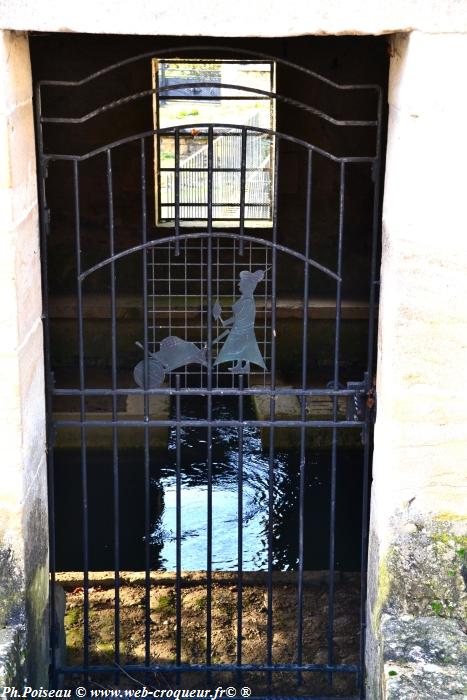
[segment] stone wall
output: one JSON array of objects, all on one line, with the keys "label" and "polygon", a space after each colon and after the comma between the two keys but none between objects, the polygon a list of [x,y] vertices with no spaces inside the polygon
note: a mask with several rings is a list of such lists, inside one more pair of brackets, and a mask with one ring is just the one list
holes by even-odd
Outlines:
[{"label": "stone wall", "polygon": [[[393,42],[389,96],[390,108],[383,222],[383,253],[378,356],[378,402],[373,473],[368,614],[368,645],[370,698],[457,698],[462,691],[447,681],[461,678],[462,660],[449,653],[455,631],[446,632],[446,617],[466,644],[461,627],[466,620],[467,467],[467,247],[465,215],[465,180],[467,99],[458,82],[460,66],[467,63],[467,36],[429,35],[417,33],[397,36]],[[431,637],[440,647],[437,671],[426,652]],[[426,681],[431,672],[444,679],[443,690]],[[420,654],[412,655],[417,634]],[[400,623],[413,628],[402,633]],[[405,634],[406,645],[402,652],[400,643]],[[400,676],[408,680],[401,687]],[[428,624],[419,622],[429,616]]]},{"label": "stone wall", "polygon": [[[27,36],[2,30],[0,37],[0,326],[1,330],[0,369],[1,400],[0,407],[1,482],[0,503],[0,629],[8,626],[2,631],[0,649],[0,683],[25,678],[32,684],[47,684],[48,624],[48,557],[43,358],[42,347],[41,298],[36,172],[32,102],[32,89]],[[28,650],[26,662],[24,655],[25,644]]]}]

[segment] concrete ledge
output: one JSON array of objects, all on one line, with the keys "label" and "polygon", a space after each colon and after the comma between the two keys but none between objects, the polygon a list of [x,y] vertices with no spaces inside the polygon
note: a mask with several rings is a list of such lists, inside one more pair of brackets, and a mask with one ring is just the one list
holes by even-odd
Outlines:
[{"label": "concrete ledge", "polygon": [[458,621],[435,617],[421,617],[413,618],[406,616],[399,618],[384,616],[382,622],[384,674],[383,686],[385,700],[446,700],[465,699],[467,692],[467,638]]},{"label": "concrete ledge", "polygon": [[[66,592],[83,586],[83,572],[61,572],[56,574],[56,580]],[[89,572],[89,586],[108,589],[115,587],[115,575],[113,571],[105,571],[103,572]],[[150,571],[151,586],[175,586],[176,578],[175,572],[155,571]],[[322,571],[308,571],[303,573],[303,582],[305,586],[328,585],[329,574],[327,570]],[[206,585],[206,571],[182,572],[181,586],[185,587]],[[146,572],[120,571],[120,584],[128,586],[140,586],[145,584]],[[244,571],[243,576],[243,586],[250,586],[267,585],[268,573],[264,571],[256,572]],[[238,576],[236,572],[212,572],[213,585],[222,585],[229,586],[238,584]],[[297,572],[273,572],[273,584],[287,586],[296,585],[298,578]],[[334,576],[335,582],[358,582],[360,578],[360,573],[335,571]]]},{"label": "concrete ledge", "polygon": [[[300,401],[296,395],[277,395],[275,399],[275,420],[298,420],[301,415]],[[326,396],[307,397],[306,406],[306,419],[311,420],[331,420],[333,412],[333,402],[331,398]],[[300,443],[300,428],[287,428],[275,427],[274,432],[274,444],[278,449],[296,448]],[[309,448],[329,448],[332,443],[332,428],[307,428],[306,433],[306,443]],[[270,419],[270,397],[263,395],[252,395],[252,401],[257,419],[263,421]],[[343,447],[361,447],[360,431],[351,429],[339,429],[338,434],[338,444]],[[341,397],[337,402],[337,420],[345,420],[346,412],[346,399]],[[267,448],[270,442],[270,428],[261,428],[262,445]],[[280,388],[292,388],[282,386]]]},{"label": "concrete ledge", "polygon": [[[144,427],[131,428],[122,426],[118,428],[118,420],[141,420],[144,414],[143,395],[128,395],[126,402],[126,412],[117,412],[118,444],[120,449],[144,447]],[[88,448],[95,448],[110,449],[112,445],[112,427],[86,425],[86,444]],[[55,447],[59,449],[70,448],[79,448],[81,444],[81,426],[65,426],[57,429],[57,435]],[[164,420],[170,419],[170,397],[162,395],[151,395],[149,403],[150,418]],[[165,427],[151,427],[149,431],[149,447],[167,447],[169,429]],[[85,416],[87,421],[112,420],[112,413],[101,411],[87,412]],[[80,414],[76,412],[56,412],[53,416],[55,421],[66,420],[80,420]]]},{"label": "concrete ledge", "polygon": [[[86,294],[83,300],[83,318],[88,319],[111,319],[111,300],[109,294]],[[75,320],[77,316],[77,304],[76,297],[71,295],[51,296],[49,302],[49,314],[52,319]],[[141,295],[119,295],[116,313],[117,320],[138,320],[143,318],[143,303]],[[308,309],[308,316],[312,319],[335,320],[336,310],[335,298],[314,298],[309,300]],[[277,319],[286,318],[303,318],[303,300],[299,298],[281,296],[276,301],[276,315]],[[369,305],[367,300],[346,300],[341,302],[341,320],[367,320],[369,315]],[[199,298],[192,296],[180,299],[172,298],[172,309],[178,304],[184,309],[187,305],[187,318],[197,317],[200,312],[200,303]],[[258,311],[264,310],[264,299],[258,298],[255,303]],[[161,307],[157,309],[158,316],[169,315],[170,311]],[[225,305],[231,304],[231,297],[225,297]],[[221,296],[220,301],[222,306],[224,300]]]},{"label": "concrete ledge", "polygon": [[20,688],[24,686],[26,681],[26,651],[25,630],[22,625],[12,625],[0,630],[0,687],[9,686]]}]

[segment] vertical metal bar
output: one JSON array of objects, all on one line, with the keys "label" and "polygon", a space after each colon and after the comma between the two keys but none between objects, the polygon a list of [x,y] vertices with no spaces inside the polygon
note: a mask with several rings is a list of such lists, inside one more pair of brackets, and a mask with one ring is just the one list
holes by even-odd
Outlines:
[{"label": "vertical metal bar", "polygon": [[[111,309],[111,373],[112,397],[112,438],[114,505],[114,556],[115,578],[114,588],[115,592],[114,615],[114,659],[116,664],[120,665],[120,541],[119,524],[120,520],[119,507],[119,465],[118,442],[117,413],[117,352],[116,329],[116,279],[115,262],[112,258],[110,263]],[[109,249],[110,257],[113,258],[115,251],[114,198],[113,191],[113,179],[111,149],[106,150],[107,171],[109,234]],[[116,673],[116,682],[119,682],[120,674]]]},{"label": "vertical metal bar", "polygon": [[50,681],[51,687],[56,687],[57,683],[56,667],[57,631],[57,619],[55,601],[56,569],[55,516],[54,452],[54,433],[52,397],[53,381],[50,341],[49,306],[48,293],[49,289],[48,278],[48,262],[47,247],[50,222],[48,217],[45,186],[46,174],[46,164],[43,153],[43,138],[41,120],[41,89],[39,83],[35,88],[35,101],[34,105],[37,147],[39,207],[41,251],[42,301],[42,315],[44,331],[44,351],[46,394],[46,433],[48,484],[49,555],[50,583],[50,642],[51,648],[50,671]]},{"label": "vertical metal bar", "polygon": [[[276,135],[274,153],[274,184],[272,241],[274,245],[271,255],[271,371],[270,388],[271,392],[270,403],[270,436],[268,482],[268,565],[267,588],[267,666],[272,665],[273,627],[273,578],[272,574],[273,562],[273,527],[274,505],[274,476],[275,434],[274,424],[275,418],[275,398],[274,394],[276,386],[276,307],[277,285],[276,275],[277,269],[277,250],[275,244],[277,243],[278,223],[279,168],[280,146],[280,137]],[[272,679],[272,673],[268,671],[268,692],[271,693]]]},{"label": "vertical metal bar", "polygon": [[82,282],[80,278],[81,272],[81,235],[80,212],[79,181],[79,173],[78,160],[73,160],[73,169],[74,202],[75,222],[76,269],[77,281],[78,344],[79,358],[80,417],[81,425],[81,458],[82,492],[83,532],[83,664],[85,671],[83,680],[86,684],[89,680],[89,595],[88,518],[88,489],[87,466],[86,435],[85,417],[86,411],[85,403],[84,340],[83,315]]},{"label": "vertical metal bar", "polygon": [[376,149],[376,159],[372,166],[373,170],[372,174],[374,197],[373,202],[372,225],[371,259],[370,268],[370,288],[369,311],[368,340],[367,367],[370,383],[372,379],[371,374],[373,367],[373,360],[375,325],[375,279],[377,256],[377,244],[379,227],[380,205],[381,168],[382,110],[382,92],[379,88],[378,93],[377,122]]},{"label": "vertical metal bar", "polygon": [[[237,657],[236,661],[239,668],[237,675],[237,681],[240,686],[242,685],[242,673],[241,669],[242,661],[242,636],[243,618],[242,614],[243,596],[243,427],[241,424],[238,429],[238,484],[237,529],[238,546],[237,563],[238,574],[237,597]],[[243,423],[243,393],[239,393],[238,401],[238,420]],[[240,373],[239,378],[239,391],[243,392],[244,384],[244,377]]]},{"label": "vertical metal bar", "polygon": [[175,150],[175,170],[174,174],[175,182],[175,199],[174,197],[175,205],[175,255],[178,256],[180,252],[179,242],[180,224],[180,135],[179,130],[177,127],[174,132],[175,144],[174,142]]},{"label": "vertical metal bar", "polygon": [[[212,659],[212,393],[212,268],[212,209],[213,187],[213,126],[208,126],[208,156],[207,229],[208,236],[207,243],[207,352],[208,357],[207,376],[207,488],[207,602],[206,627],[206,664],[210,667]],[[211,673],[209,670],[207,676],[208,686],[211,682]]]},{"label": "vertical metal bar", "polygon": [[[334,661],[334,641],[333,637],[334,621],[334,603],[335,581],[334,571],[335,561],[335,530],[336,496],[337,456],[337,427],[332,427],[331,477],[330,512],[329,568],[328,599],[328,637],[327,641],[328,653],[328,664],[332,665]],[[341,162],[340,167],[339,200],[339,218],[337,264],[337,274],[339,278],[336,284],[336,300],[334,366],[334,391],[339,388],[339,360],[340,340],[342,277],[342,262],[345,190],[345,162]],[[333,396],[333,421],[337,421],[338,407],[337,396]],[[329,684],[332,685],[333,675],[331,671],[328,675]]]},{"label": "vertical metal bar", "polygon": [[[181,631],[182,617],[181,594],[181,431],[179,423],[181,416],[180,383],[180,376],[177,372],[176,379],[176,419],[177,423],[176,430],[176,664],[178,667],[181,663]],[[180,686],[180,672],[176,672],[176,683]]]},{"label": "vertical metal bar", "polygon": [[[204,288],[204,243],[203,239],[200,239],[200,342],[202,346],[204,343],[204,314],[203,310]],[[203,384],[203,365],[200,365],[200,388]]]},{"label": "vertical metal bar", "polygon": [[[301,666],[303,659],[302,647],[303,643],[303,580],[304,558],[304,502],[306,455],[306,427],[302,425],[300,431],[300,468],[299,495],[299,553],[297,595],[297,664]],[[309,289],[309,264],[304,262],[303,316],[302,355],[302,390],[305,391],[307,387],[308,315]],[[312,162],[313,150],[308,150],[307,169],[306,204],[305,239],[305,256],[308,261],[310,255],[311,219],[312,207]],[[306,396],[301,395],[301,421],[306,420]],[[297,683],[301,685],[302,675],[299,671],[297,675]]]},{"label": "vertical metal bar", "polygon": [[239,232],[241,237],[239,243],[239,254],[243,256],[244,244],[243,237],[244,233],[245,215],[246,176],[247,148],[247,132],[246,127],[242,127],[241,134],[241,162],[240,166],[241,170],[240,177],[240,228]]},{"label": "vertical metal bar", "polygon": [[[151,567],[150,556],[150,465],[149,442],[149,398],[147,393],[149,384],[148,327],[148,308],[147,299],[148,289],[147,266],[147,248],[143,247],[143,254],[143,334],[144,368],[143,372],[144,386],[144,397],[143,401],[144,421],[144,481],[145,485],[144,506],[145,560],[145,665],[150,666],[150,644],[151,640],[150,627],[151,623],[150,614],[150,589],[151,585],[150,572]],[[141,211],[141,236],[143,245],[147,242],[147,208],[145,140],[143,137],[140,141],[140,153]],[[153,276],[155,277],[155,266]]]},{"label": "vertical metal bar", "polygon": [[[367,364],[367,382],[366,391],[370,391],[373,375],[373,358],[374,338],[376,322],[376,296],[375,281],[380,213],[381,157],[382,101],[382,92],[379,88],[378,93],[376,149],[376,160],[372,167],[373,187],[373,210],[370,275],[369,314]],[[360,615],[360,656],[359,663],[360,669],[357,680],[361,700],[365,697],[364,667],[366,628],[367,563],[368,530],[369,484],[370,454],[370,440],[371,430],[369,413],[367,409],[363,431],[364,454],[363,459],[362,509],[361,562]]]},{"label": "vertical metal bar", "polygon": [[[157,210],[156,219],[159,224],[162,220],[162,193],[161,180],[162,182],[161,173],[161,136],[160,131],[161,127],[160,112],[159,86],[160,81],[159,72],[159,63],[154,73],[155,77],[155,94],[156,116],[156,125],[157,129],[156,138],[157,149],[156,147],[157,166],[155,175],[157,179],[157,200],[156,204]],[[165,207],[166,215],[166,219],[170,218],[169,207]]]}]

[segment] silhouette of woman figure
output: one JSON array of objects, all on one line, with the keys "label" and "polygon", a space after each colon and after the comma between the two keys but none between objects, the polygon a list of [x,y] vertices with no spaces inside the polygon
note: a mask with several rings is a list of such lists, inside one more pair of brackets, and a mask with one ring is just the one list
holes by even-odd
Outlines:
[{"label": "silhouette of woman figure", "polygon": [[216,340],[220,341],[226,334],[227,338],[213,365],[218,365],[225,362],[236,362],[230,371],[234,373],[249,373],[251,362],[266,370],[266,366],[258,346],[254,330],[256,311],[256,306],[253,294],[258,283],[264,279],[264,269],[253,272],[245,271],[240,272],[239,288],[242,294],[232,307],[233,316],[225,320],[221,318],[221,311],[218,301],[214,306],[213,315],[216,320],[220,320],[223,327],[232,327],[223,332]]}]

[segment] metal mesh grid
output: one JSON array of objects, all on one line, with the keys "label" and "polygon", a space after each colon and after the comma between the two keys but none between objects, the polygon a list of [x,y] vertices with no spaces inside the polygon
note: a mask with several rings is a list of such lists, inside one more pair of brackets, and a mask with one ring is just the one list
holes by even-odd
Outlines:
[{"label": "metal mesh grid", "polygon": [[[162,339],[173,335],[192,342],[201,347],[205,346],[207,337],[207,271],[206,240],[179,240],[179,254],[176,255],[176,243],[152,248],[148,260],[148,312],[149,352],[158,352]],[[213,240],[212,291],[213,302],[218,298],[225,314],[229,315],[233,304],[241,296],[238,289],[239,275],[242,270],[254,271],[265,270],[264,280],[258,284],[255,292],[256,310],[255,333],[267,370],[252,364],[249,373],[250,384],[266,386],[269,377],[271,349],[270,289],[270,273],[268,269],[270,254],[269,248],[244,241],[241,255],[239,241],[217,238]],[[185,378],[185,386],[205,386],[206,369],[193,363],[176,372]],[[235,377],[229,369],[233,362],[212,367],[213,386],[234,386]],[[219,336],[224,330],[220,322],[213,319],[213,338]],[[213,344],[213,362],[217,356],[222,346],[223,341]]]}]

